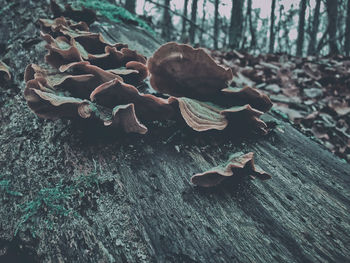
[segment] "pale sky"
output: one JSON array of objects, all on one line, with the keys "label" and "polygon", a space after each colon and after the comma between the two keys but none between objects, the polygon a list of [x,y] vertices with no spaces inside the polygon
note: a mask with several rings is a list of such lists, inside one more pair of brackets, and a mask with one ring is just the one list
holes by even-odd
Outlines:
[{"label": "pale sky", "polygon": [[[252,0],[252,9],[259,8],[261,9],[260,15],[262,19],[270,16],[271,4],[271,0]],[[219,12],[221,16],[230,17],[231,8],[232,0],[220,0],[220,8]],[[284,5],[285,10],[289,10],[291,6],[297,7],[301,0],[281,0],[276,2],[276,11],[279,10],[279,5]],[[171,0],[171,6],[173,10],[182,10],[184,4],[184,0]],[[143,12],[144,0],[137,0],[137,13],[142,14]],[[206,9],[207,13],[214,14],[214,5],[208,1],[207,2]],[[198,0],[198,9],[199,17],[201,17],[202,13],[203,0]],[[148,11],[154,4],[147,3],[145,7]],[[315,0],[311,0],[310,3],[312,9],[315,5]],[[191,0],[189,2],[188,10],[190,10],[191,4]]]},{"label": "pale sky", "polygon": [[[265,18],[270,19],[271,5],[272,0],[252,0],[252,9],[260,9],[260,18]],[[146,2],[146,5],[144,0],[137,0],[137,9],[136,11],[139,15],[144,13],[143,6],[145,9],[145,14],[152,16],[160,16],[158,9],[154,8],[153,4]],[[288,12],[292,5],[293,5],[295,9],[299,8],[300,0],[280,0],[276,2],[275,12],[276,16],[276,24],[278,21],[278,15],[281,4],[284,6],[284,12]],[[232,0],[220,0],[219,12],[220,16],[225,16],[229,21],[230,17],[232,4]],[[182,14],[184,0],[171,0],[171,9],[176,11]],[[295,27],[290,30],[289,34],[289,38],[293,40],[297,38],[297,32],[298,18],[297,14],[294,18]],[[214,5],[207,0],[207,3],[205,8],[207,17],[213,18],[214,14]],[[307,5],[306,15],[306,19],[308,19],[310,11],[312,12],[316,4],[316,0],[310,0],[309,3],[310,7]],[[198,0],[198,12],[197,19],[199,20],[203,15],[203,0]],[[176,26],[181,20],[181,18],[177,16],[173,16],[173,22]],[[189,0],[188,9],[189,13],[191,9],[191,2],[193,1]],[[257,26],[261,28],[261,24]],[[161,4],[163,2],[158,0]]]}]

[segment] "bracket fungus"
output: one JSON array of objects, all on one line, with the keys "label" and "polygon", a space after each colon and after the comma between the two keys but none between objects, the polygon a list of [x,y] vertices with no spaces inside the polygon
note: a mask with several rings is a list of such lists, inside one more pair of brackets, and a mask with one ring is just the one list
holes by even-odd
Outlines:
[{"label": "bracket fungus", "polygon": [[148,61],[148,68],[151,73],[150,82],[153,88],[160,92],[179,97],[199,98],[208,99],[217,94],[222,89],[227,87],[228,83],[232,80],[233,76],[231,69],[227,69],[219,65],[202,49],[195,49],[188,45],[174,43],[173,41],[160,47]]},{"label": "bracket fungus", "polygon": [[253,178],[258,178],[264,180],[272,177],[254,164],[254,153],[252,152],[245,154],[239,152],[230,156],[229,160],[225,165],[216,167],[202,173],[195,174],[191,179],[191,182],[196,185],[204,187],[212,187],[217,185],[221,183],[226,179],[230,177],[244,175],[249,175]]},{"label": "bracket fungus", "polygon": [[[137,84],[147,77],[146,59],[135,51],[129,50],[125,44],[112,44],[104,40],[101,34],[89,33],[86,23],[76,23],[63,17],[52,20],[47,19],[39,21],[45,33],[41,33],[42,38],[47,42],[46,49],[49,51],[45,61],[54,68],[43,67],[33,64],[27,66],[24,77],[26,84],[24,95],[29,107],[40,117],[49,119],[66,118],[89,118],[101,122],[106,126],[120,127],[127,132],[145,133],[148,129],[138,121],[133,104],[127,103],[121,105],[116,102],[108,108],[94,103],[89,100],[93,91],[103,84],[113,80],[120,81],[124,85]],[[104,69],[93,64],[100,60],[104,60]],[[88,48],[89,51],[85,50],[84,46]]]},{"label": "bracket fungus", "polygon": [[[62,16],[53,20],[47,19],[39,20],[42,29],[41,36],[47,43],[45,47],[49,51],[44,60],[54,69],[31,64],[27,67],[25,73],[26,88],[24,94],[30,108],[40,117],[52,119],[63,118],[84,118],[95,119],[107,126],[118,127],[126,132],[147,133],[147,128],[143,123],[148,121],[174,119],[182,118],[194,131],[222,130],[229,126],[236,128],[243,127],[248,130],[266,133],[266,124],[258,117],[271,107],[271,102],[268,97],[251,87],[233,88],[229,86],[233,79],[232,71],[219,65],[202,49],[195,49],[190,46],[173,43],[168,43],[160,47],[148,61],[144,56],[131,49],[125,44],[107,42],[100,33],[91,33],[86,22],[74,22]],[[167,93],[168,97],[142,93],[135,87],[148,77],[149,71],[151,87],[160,93]]]},{"label": "bracket fungus", "polygon": [[204,131],[213,129],[220,130],[224,130],[231,122],[236,127],[247,124],[247,128],[253,127],[253,130],[260,131],[266,133],[266,124],[258,118],[263,112],[267,111],[271,108],[272,104],[269,98],[252,87],[234,88],[229,87],[233,77],[232,69],[227,69],[219,65],[202,49],[195,49],[188,45],[170,42],[160,47],[148,61],[147,64],[150,74],[150,82],[152,86],[156,91],[178,97],[179,98],[171,97],[171,101],[178,101],[180,111],[187,124],[196,131]]}]

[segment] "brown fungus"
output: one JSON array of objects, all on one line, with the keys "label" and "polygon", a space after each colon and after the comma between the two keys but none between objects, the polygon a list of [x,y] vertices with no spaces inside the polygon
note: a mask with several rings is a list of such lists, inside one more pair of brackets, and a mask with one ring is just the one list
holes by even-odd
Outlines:
[{"label": "brown fungus", "polygon": [[257,90],[248,86],[241,89],[228,87],[233,77],[232,71],[219,66],[203,49],[195,49],[187,45],[182,45],[174,43],[167,43],[158,49],[155,53],[149,60],[147,64],[150,72],[150,83],[155,90],[175,96],[170,98],[171,102],[177,102],[182,116],[186,123],[192,128],[197,131],[204,131],[213,129],[222,130],[228,126],[244,128],[250,130],[266,133],[266,124],[258,118],[264,112],[270,109],[272,104],[269,98]]},{"label": "brown fungus", "polygon": [[181,115],[189,127],[196,131],[223,130],[231,124],[233,130],[247,130],[257,132],[263,134],[267,134],[267,125],[258,117],[264,113],[253,108],[248,104],[241,106],[237,106],[225,109],[215,104],[208,102],[204,102],[184,97],[177,98],[175,97],[170,97],[168,101],[172,104],[177,102]]},{"label": "brown fungus", "polygon": [[[63,17],[59,17],[53,20],[51,19],[39,19],[38,21],[40,25],[42,31],[45,33],[53,34],[54,35],[57,31],[57,33],[64,28],[67,30],[72,31],[82,31],[87,32],[89,29],[88,25],[84,22],[79,22],[77,23],[69,19],[67,19]],[[91,33],[89,32],[89,34],[93,34]]]},{"label": "brown fungus", "polygon": [[[66,70],[62,72],[56,70],[44,69],[34,64],[29,64],[26,69],[24,78],[26,82],[32,79],[37,79],[45,85],[49,86],[52,90],[63,91],[68,91],[74,96],[81,98],[88,98],[93,90],[99,85],[105,82],[116,78],[121,79],[120,77],[108,72],[102,71],[98,68],[87,64],[77,65],[73,65],[69,68],[65,68]],[[73,66],[80,68],[80,74],[73,73],[71,74],[65,72],[69,69],[75,67]]]},{"label": "brown fungus", "polygon": [[134,133],[145,134],[148,130],[146,126],[145,126],[140,122],[136,116],[135,107],[134,109],[134,104],[130,103],[132,104],[123,105],[119,105],[113,108],[112,113],[112,119],[109,121],[105,121],[104,124],[106,126],[110,126],[110,125],[118,127],[122,127],[123,130],[128,133],[132,132]]},{"label": "brown fungus", "polygon": [[264,113],[253,108],[248,104],[245,105],[232,107],[221,111],[221,114],[225,115],[229,123],[231,123],[234,129],[240,129],[253,131],[262,134],[267,134],[267,127],[266,123],[258,118]]},{"label": "brown fungus", "polygon": [[122,77],[113,73],[113,71],[107,71],[100,68],[96,66],[90,64],[90,63],[86,61],[82,61],[80,62],[75,62],[65,65],[63,65],[59,67],[59,71],[63,73],[66,72],[77,72],[81,74],[93,74],[99,77],[102,83],[105,82],[112,80],[116,78],[117,79],[122,80]]},{"label": "brown fungus", "polygon": [[[109,72],[118,73],[118,68],[131,69],[135,71],[123,71],[124,81],[133,84],[137,84],[147,77],[148,73],[146,65],[146,58],[138,53],[127,48],[126,45],[118,43],[114,44],[107,43],[100,34],[88,35],[90,32],[80,32],[76,30],[73,36],[64,34],[55,38],[49,34],[41,33],[42,37],[47,43],[46,47],[49,51],[45,58],[47,63],[54,67],[59,68],[68,64],[86,61],[93,65]],[[98,45],[94,45],[95,42],[100,44]],[[62,31],[61,27],[58,31]],[[89,42],[93,42],[89,46]]]},{"label": "brown fungus", "polygon": [[55,93],[48,87],[46,87],[40,82],[36,79],[30,80],[26,83],[26,88],[24,92],[24,96],[28,104],[29,108],[35,112],[39,117],[47,119],[70,118],[75,118],[80,116],[78,108],[81,106],[84,100],[76,98],[69,96],[63,96]]},{"label": "brown fungus", "polygon": [[[26,69],[24,78],[26,82],[26,87],[24,92],[24,96],[29,106],[39,117],[48,119],[69,118],[89,118],[102,123],[106,126],[118,127],[122,129],[126,132],[135,132],[143,134],[147,132],[147,128],[139,122],[135,114],[134,105],[130,104],[107,108],[102,105],[97,105],[88,100],[92,91],[105,81],[98,76],[101,71],[96,70],[97,67],[85,64],[82,64],[91,74],[72,75],[60,72],[56,70],[43,69],[35,64],[30,64]],[[108,73],[114,76],[114,80],[119,81],[114,74]]]},{"label": "brown fungus", "polygon": [[222,94],[221,98],[229,103],[245,104],[249,104],[253,107],[261,111],[266,112],[271,109],[272,105],[271,101],[267,95],[254,88],[247,86],[246,86],[242,88],[237,88],[229,87],[222,90]]},{"label": "brown fungus", "polygon": [[180,111],[183,118],[189,127],[196,131],[205,131],[214,129],[217,130],[222,130],[226,128],[228,124],[228,122],[224,115],[222,114],[220,109],[211,104],[184,97],[178,98],[174,97],[170,97],[168,102],[172,103],[177,102]]},{"label": "brown fungus", "polygon": [[227,163],[221,166],[218,166],[207,171],[202,173],[196,174],[191,178],[191,182],[196,185],[204,187],[212,187],[217,185],[221,183],[226,179],[230,177],[235,176],[249,175],[253,178],[257,177],[264,180],[272,177],[254,164],[254,153],[250,152],[246,154],[239,152],[231,155]]},{"label": "brown fungus", "polygon": [[195,49],[188,45],[170,42],[160,47],[148,61],[148,67],[151,74],[150,81],[153,88],[159,92],[168,94],[174,96],[186,97],[198,99],[205,99],[209,98],[214,94],[227,87],[228,83],[232,80],[233,76],[231,69],[227,69],[219,65],[202,49]]},{"label": "brown fungus", "polygon": [[134,104],[137,114],[143,121],[158,120],[171,119],[175,115],[175,111],[173,107],[168,103],[168,100],[160,98],[150,94],[143,94],[138,91],[134,86],[126,84],[116,79],[109,82],[103,84],[98,87],[92,92],[90,97],[91,101],[96,101],[100,105],[110,108],[114,107],[121,104]]}]

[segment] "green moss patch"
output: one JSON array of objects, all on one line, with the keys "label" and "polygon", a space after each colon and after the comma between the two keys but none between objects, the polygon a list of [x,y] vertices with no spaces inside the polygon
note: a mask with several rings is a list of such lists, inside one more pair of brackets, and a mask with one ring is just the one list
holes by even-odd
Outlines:
[{"label": "green moss patch", "polygon": [[79,7],[84,6],[91,9],[95,10],[98,14],[103,16],[114,22],[120,23],[121,22],[126,22],[135,24],[145,29],[150,32],[150,33],[155,34],[154,30],[143,20],[138,17],[138,16],[131,13],[122,7],[115,5],[114,5],[110,3],[105,0],[79,0],[78,3]]},{"label": "green moss patch", "polygon": [[22,215],[15,229],[14,236],[20,231],[24,231],[29,230],[34,238],[37,236],[38,226],[40,226],[52,230],[60,218],[69,217],[76,217],[80,215],[76,212],[82,206],[84,197],[87,196],[98,196],[96,193],[100,194],[99,184],[100,184],[98,177],[101,171],[97,169],[96,161],[95,164],[94,170],[87,175],[81,175],[72,181],[64,183],[62,179],[56,185],[52,185],[41,189],[29,200],[19,206],[22,213]]}]

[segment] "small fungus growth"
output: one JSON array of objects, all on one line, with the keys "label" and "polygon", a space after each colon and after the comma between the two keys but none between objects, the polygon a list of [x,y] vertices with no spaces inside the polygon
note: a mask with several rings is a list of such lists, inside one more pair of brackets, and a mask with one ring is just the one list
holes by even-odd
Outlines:
[{"label": "small fungus growth", "polygon": [[218,166],[202,173],[196,174],[191,178],[191,182],[196,185],[204,187],[212,187],[217,185],[221,183],[226,179],[230,177],[242,175],[249,175],[253,178],[258,178],[264,180],[272,177],[254,164],[254,152],[250,152],[246,154],[240,153],[236,153],[230,156],[229,160],[226,164],[222,166]]}]

